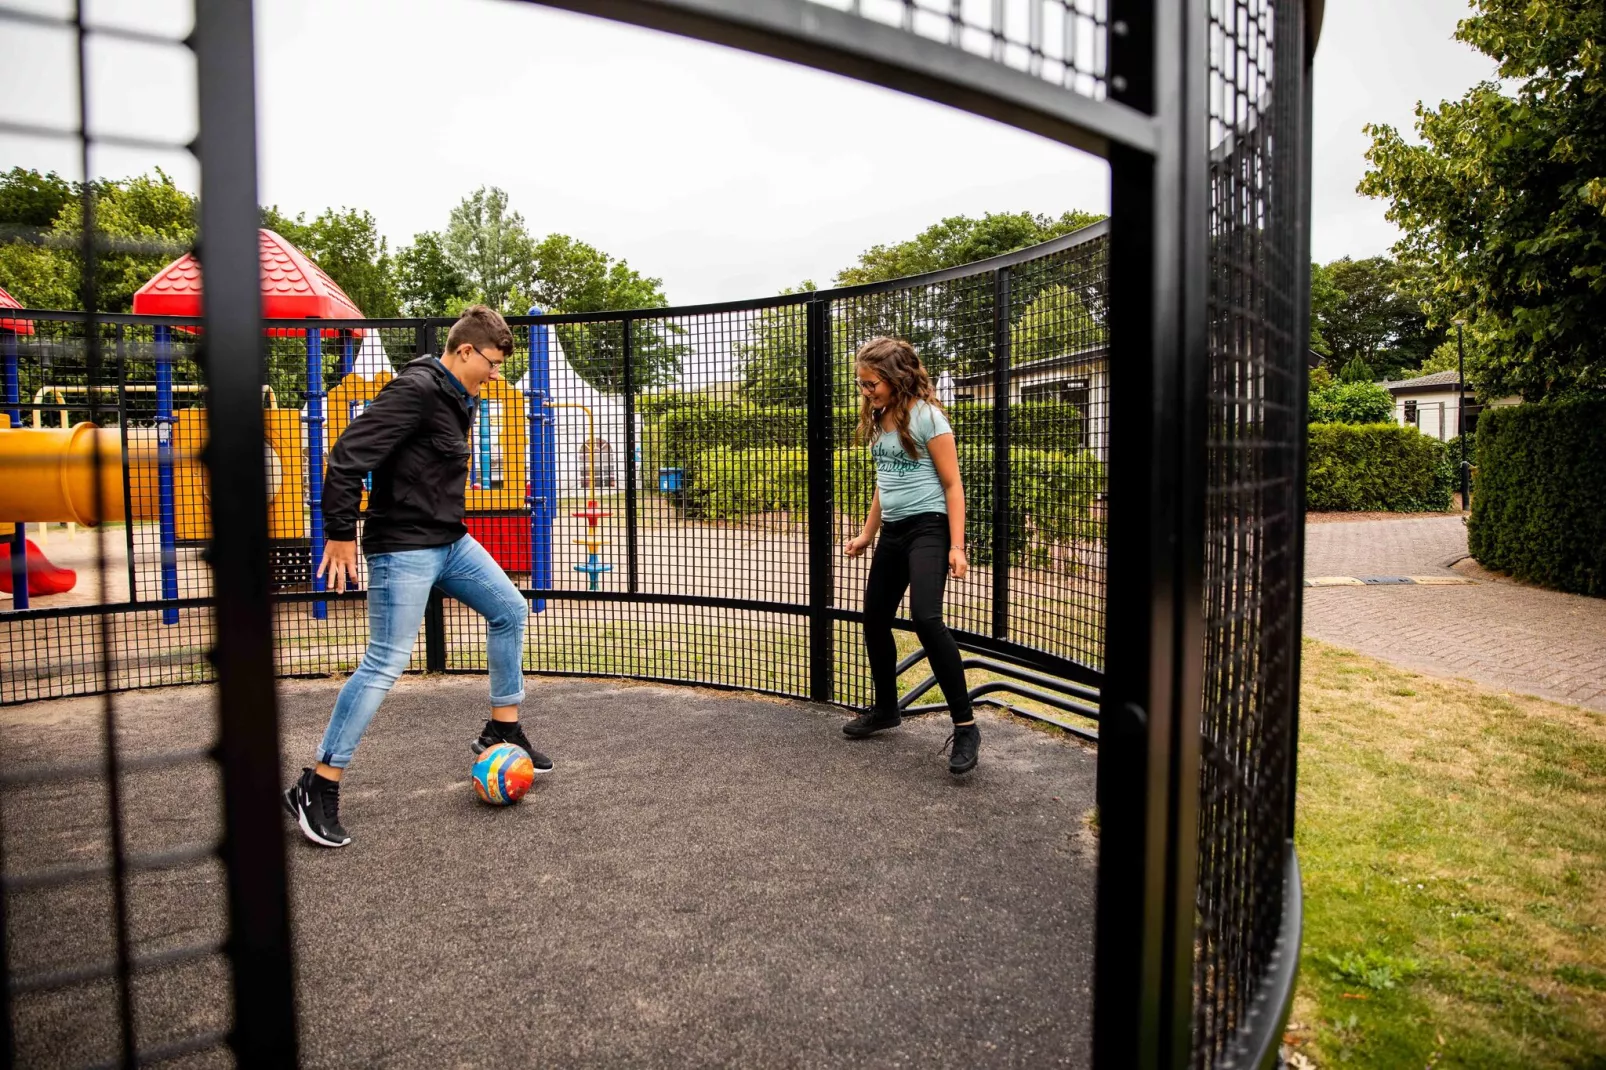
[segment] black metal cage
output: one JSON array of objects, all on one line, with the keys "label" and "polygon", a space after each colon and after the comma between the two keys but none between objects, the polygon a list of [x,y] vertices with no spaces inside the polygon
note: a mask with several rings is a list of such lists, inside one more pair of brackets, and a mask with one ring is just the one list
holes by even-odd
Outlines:
[{"label": "black metal cage", "polygon": [[[609,0],[554,4],[839,71],[987,115],[1108,158],[1112,177],[1112,218],[1052,242],[971,265],[893,282],[694,307],[515,317],[509,380],[483,398],[471,447],[470,526],[532,602],[525,671],[697,683],[857,705],[871,697],[856,631],[864,565],[838,555],[874,484],[851,435],[859,417],[849,355],[878,333],[911,338],[934,373],[958,434],[974,572],[945,608],[968,659],[1003,678],[975,690],[1099,744],[1100,861],[1094,990],[1094,1060],[1099,1067],[1244,1067],[1271,1061],[1291,1000],[1300,929],[1299,875],[1292,849],[1303,515],[1303,343],[1308,315],[1309,64],[1321,18],[1320,0],[1032,0],[1018,4],[824,4],[803,0]],[[83,239],[84,312],[20,311],[0,322],[6,424],[56,429],[88,467],[77,501],[87,515],[127,517],[91,530],[93,583],[75,603],[0,613],[0,705],[101,694],[106,741],[116,740],[118,691],[205,681],[216,683],[219,734],[212,750],[143,760],[216,769],[225,805],[220,839],[140,854],[120,822],[118,746],[93,763],[14,761],[0,765],[0,797],[91,776],[107,779],[110,846],[103,864],[21,870],[7,849],[0,903],[11,931],[26,919],[28,896],[88,879],[106,880],[118,910],[112,959],[29,972],[6,950],[0,1043],[10,1065],[13,1021],[30,1000],[110,977],[122,1012],[122,1064],[228,1044],[241,1065],[292,1065],[296,1052],[273,678],[349,672],[367,640],[362,591],[336,595],[312,575],[324,538],[317,500],[327,445],[407,358],[437,351],[448,320],[326,320],[290,327],[259,319],[251,5],[197,0],[193,30],[175,35],[0,9],[0,20],[71,36],[83,71],[97,35],[195,52],[206,317],[189,321],[98,312],[93,265],[106,244]],[[217,940],[154,954],[133,945],[123,900],[134,870],[220,863],[228,897]],[[219,963],[232,980],[229,1024],[151,1048],[135,1035],[131,990],[140,971],[194,959]],[[413,671],[485,672],[474,614],[438,595],[427,613]],[[119,136],[91,129],[84,101],[74,130],[6,123],[5,132],[73,140],[84,155]],[[930,680],[904,697],[921,711]]]}]

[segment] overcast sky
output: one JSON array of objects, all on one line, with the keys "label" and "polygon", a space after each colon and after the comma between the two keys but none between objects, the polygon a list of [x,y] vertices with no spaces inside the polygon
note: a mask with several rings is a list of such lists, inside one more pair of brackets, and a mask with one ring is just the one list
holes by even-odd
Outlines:
[{"label": "overcast sky", "polygon": [[[1108,172],[1103,162],[1028,134],[897,93],[736,51],[507,0],[256,0],[261,198],[292,213],[348,205],[371,210],[394,246],[445,223],[449,208],[480,184],[504,187],[534,234],[568,233],[661,278],[673,303],[689,303],[766,295],[810,277],[823,284],[871,244],[901,240],[946,215],[1006,211],[1108,210]],[[1490,61],[1450,38],[1465,0],[1345,0],[1330,4],[1315,65],[1313,255],[1319,260],[1384,253],[1396,236],[1380,204],[1353,192],[1365,167],[1363,123],[1386,122],[1409,131],[1415,102],[1451,99],[1494,71]],[[195,133],[193,63],[184,50],[101,41],[91,51],[91,117],[95,129],[184,142]],[[58,126],[76,121],[72,38],[52,31],[0,24],[8,58],[0,67],[0,120]],[[180,35],[187,30],[187,0],[89,0],[90,17]],[[187,152],[98,150],[92,169],[117,178],[161,165],[191,190],[198,174]],[[0,134],[0,167],[38,167],[77,177],[81,169],[69,144]],[[66,0],[23,0],[26,7],[57,13]]]}]

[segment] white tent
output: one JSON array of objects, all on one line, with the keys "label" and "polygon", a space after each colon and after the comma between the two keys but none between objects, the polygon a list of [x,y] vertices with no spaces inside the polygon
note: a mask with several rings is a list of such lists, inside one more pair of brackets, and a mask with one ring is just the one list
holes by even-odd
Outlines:
[{"label": "white tent", "polygon": [[940,375],[935,386],[935,391],[938,401],[945,406],[953,405],[954,400],[955,388],[953,379],[949,371],[945,370]]}]

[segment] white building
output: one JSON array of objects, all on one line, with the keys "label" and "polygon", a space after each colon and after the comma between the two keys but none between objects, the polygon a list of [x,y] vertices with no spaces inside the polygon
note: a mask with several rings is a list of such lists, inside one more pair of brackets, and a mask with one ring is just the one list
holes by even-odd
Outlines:
[{"label": "white building", "polygon": [[[1405,380],[1384,382],[1380,384],[1390,391],[1395,401],[1395,422],[1403,426],[1412,426],[1431,437],[1444,441],[1454,439],[1458,433],[1460,410],[1460,382],[1458,372],[1447,370]],[[1518,398],[1510,397],[1484,403],[1477,403],[1469,387],[1466,397],[1465,425],[1469,430],[1475,427],[1478,416],[1485,407],[1517,404]]]}]

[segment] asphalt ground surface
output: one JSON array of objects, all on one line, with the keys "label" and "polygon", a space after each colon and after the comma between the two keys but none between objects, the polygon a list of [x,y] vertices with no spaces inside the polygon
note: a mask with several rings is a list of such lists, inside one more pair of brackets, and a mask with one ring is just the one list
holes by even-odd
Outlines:
[{"label": "asphalt ground surface", "polygon": [[[519,806],[498,810],[477,802],[469,785],[469,742],[484,718],[484,677],[405,678],[381,709],[345,781],[341,815],[355,842],[332,852],[289,838],[302,1064],[315,1067],[1078,1066],[1088,1063],[1095,843],[1086,821],[1094,801],[1095,753],[1027,725],[984,714],[981,764],[966,778],[951,777],[940,754],[948,720],[928,717],[866,742],[844,740],[842,711],[739,694],[604,681],[530,678],[529,734],[558,764]],[[108,811],[102,778],[9,788],[0,797],[8,875],[106,859]],[[10,892],[8,942],[14,975],[108,959],[115,951],[110,881],[80,878],[67,886]],[[120,1018],[109,980],[19,996],[13,1006],[20,1066],[82,1065],[115,1057]],[[135,954],[148,955],[221,938],[225,928],[222,866],[206,862],[131,874],[127,909]],[[217,777],[206,764],[123,776],[124,839],[132,852],[162,851],[215,837],[220,824]],[[229,1024],[228,964],[218,955],[140,973],[134,989],[136,1033],[143,1047]],[[7,771],[100,755],[102,700],[71,700],[0,709],[0,760]],[[213,693],[204,687],[118,695],[120,753],[133,757],[210,744]],[[286,783],[315,750],[338,684],[330,680],[282,684]],[[168,1065],[229,1066],[230,1056],[216,1049]]]}]

